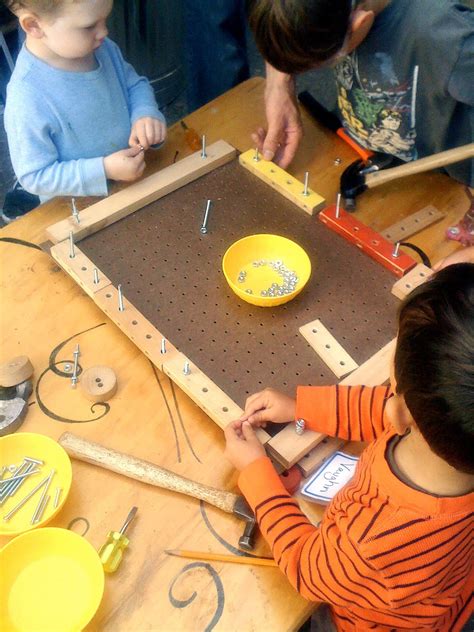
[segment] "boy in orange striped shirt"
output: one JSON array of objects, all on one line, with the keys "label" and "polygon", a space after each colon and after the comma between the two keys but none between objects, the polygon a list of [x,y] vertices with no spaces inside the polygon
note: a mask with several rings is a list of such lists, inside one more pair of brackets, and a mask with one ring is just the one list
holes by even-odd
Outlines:
[{"label": "boy in orange striped shirt", "polygon": [[[400,308],[398,337],[391,387],[298,387],[296,400],[269,388],[252,396],[246,401],[245,416],[226,428],[226,455],[240,471],[239,486],[256,514],[260,529],[272,548],[274,558],[297,591],[308,600],[328,602],[334,628],[341,632],[360,630],[425,630],[457,632],[472,614],[474,578],[473,563],[474,471],[474,264],[463,263],[446,267],[409,295]],[[341,438],[371,442],[362,455],[352,480],[338,493],[328,507],[318,528],[311,524],[284,487],[252,429],[269,421],[278,422],[304,418],[307,428]]]}]

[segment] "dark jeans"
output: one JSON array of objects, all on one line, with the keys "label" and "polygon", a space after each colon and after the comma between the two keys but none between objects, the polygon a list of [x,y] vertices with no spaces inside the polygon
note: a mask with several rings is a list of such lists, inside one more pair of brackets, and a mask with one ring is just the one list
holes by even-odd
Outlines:
[{"label": "dark jeans", "polygon": [[191,112],[249,77],[249,70],[246,47],[246,20],[243,0],[184,0],[186,36],[187,96],[188,106]]}]

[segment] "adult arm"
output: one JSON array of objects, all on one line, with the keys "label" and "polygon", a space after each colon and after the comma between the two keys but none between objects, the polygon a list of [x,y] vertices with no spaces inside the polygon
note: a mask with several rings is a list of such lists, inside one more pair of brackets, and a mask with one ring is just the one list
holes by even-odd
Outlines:
[{"label": "adult arm", "polygon": [[260,128],[251,136],[266,160],[273,160],[283,168],[287,167],[294,158],[303,134],[301,119],[295,93],[295,85],[293,77],[275,70],[270,64],[266,63],[266,73],[265,104],[268,129]]}]

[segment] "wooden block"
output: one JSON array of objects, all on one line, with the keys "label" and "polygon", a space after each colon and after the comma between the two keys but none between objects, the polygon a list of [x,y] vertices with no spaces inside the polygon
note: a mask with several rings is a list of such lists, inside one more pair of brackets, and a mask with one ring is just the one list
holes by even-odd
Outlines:
[{"label": "wooden block", "polygon": [[341,385],[358,385],[375,386],[380,385],[388,381],[390,377],[390,367],[396,345],[396,337],[386,345],[349,375],[340,382]]},{"label": "wooden block", "polygon": [[270,439],[266,445],[269,452],[281,463],[287,468],[295,464],[305,455],[309,452],[325,438],[324,434],[319,433],[307,430],[301,435],[296,434],[295,429],[295,425],[292,423],[284,427],[280,432]]},{"label": "wooden block", "polygon": [[236,154],[236,150],[224,141],[220,140],[206,148],[207,157],[203,159],[199,151],[172,165],[96,203],[81,211],[81,221],[79,225],[72,216],[47,228],[46,232],[51,240],[56,243],[67,239],[72,230],[76,242],[85,237],[123,218],[137,210],[198,178],[212,170],[232,160]]},{"label": "wooden block", "polygon": [[297,465],[300,469],[305,477],[309,476],[313,472],[318,468],[336,451],[342,448],[345,443],[345,441],[336,437],[325,437],[319,444],[299,461],[298,461]]},{"label": "wooden block", "polygon": [[326,199],[308,187],[308,195],[304,196],[304,184],[289,174],[274,163],[261,158],[257,161],[254,160],[255,152],[253,149],[243,153],[239,157],[240,164],[262,180],[269,184],[288,199],[311,215],[323,208]]},{"label": "wooden block", "polygon": [[5,387],[11,387],[16,386],[29,379],[32,375],[34,370],[30,360],[27,356],[23,355],[11,359],[5,363],[0,365],[0,386]]},{"label": "wooden block", "polygon": [[426,281],[433,274],[433,270],[423,264],[419,264],[394,284],[392,288],[392,294],[402,300],[414,289]]},{"label": "wooden block", "polygon": [[340,235],[392,272],[400,278],[416,265],[417,262],[409,255],[400,249],[398,255],[394,257],[394,245],[380,234],[341,208],[339,213],[339,217],[336,216],[336,205],[330,205],[319,213],[318,218],[327,226],[332,230]]},{"label": "wooden block", "polygon": [[80,377],[80,383],[81,389],[84,394],[90,401],[97,402],[105,402],[112,398],[117,389],[117,379],[115,373],[110,367],[102,366],[95,366],[89,368],[82,373]]},{"label": "wooden block", "polygon": [[402,241],[434,223],[440,219],[446,216],[446,213],[440,211],[432,205],[428,205],[419,211],[406,217],[400,221],[390,226],[381,232],[382,236],[394,243]]},{"label": "wooden block", "polygon": [[94,285],[94,273],[95,265],[76,245],[74,249],[75,255],[74,259],[70,257],[69,239],[54,245],[50,250],[50,254],[56,261],[82,288],[92,299],[95,293],[111,284],[111,282],[102,271],[98,270],[98,276],[99,282]]},{"label": "wooden block", "polygon": [[319,319],[317,319],[299,328],[299,331],[318,355],[333,372],[339,378],[356,369],[358,365],[331,334]]},{"label": "wooden block", "polygon": [[[175,348],[171,351],[167,352],[163,358],[162,371],[166,374],[219,426],[223,429],[231,422],[242,416],[243,410],[195,365],[183,354]],[[267,443],[271,437],[262,429],[258,429],[257,434],[262,443]],[[189,374],[185,376],[184,369],[185,362],[189,362]]]}]

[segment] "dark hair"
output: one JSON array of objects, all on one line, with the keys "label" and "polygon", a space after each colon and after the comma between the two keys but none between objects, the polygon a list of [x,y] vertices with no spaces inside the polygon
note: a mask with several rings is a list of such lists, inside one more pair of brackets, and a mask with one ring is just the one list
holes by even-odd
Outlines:
[{"label": "dark hair", "polygon": [[352,5],[351,0],[246,0],[250,26],[255,36],[257,46],[264,58],[277,70],[291,74],[308,70],[330,59],[342,48],[349,28]]},{"label": "dark hair", "polygon": [[395,376],[397,383],[397,393],[403,395],[407,406],[421,433],[433,452],[459,471],[474,474],[474,263],[463,263],[446,267],[412,292],[400,307],[398,340],[395,355]]}]

